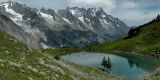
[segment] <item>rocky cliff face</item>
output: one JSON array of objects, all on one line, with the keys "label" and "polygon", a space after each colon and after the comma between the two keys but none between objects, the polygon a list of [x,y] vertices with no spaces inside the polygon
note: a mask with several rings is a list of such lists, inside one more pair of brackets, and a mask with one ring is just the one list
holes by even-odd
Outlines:
[{"label": "rocky cliff face", "polygon": [[39,10],[40,9],[34,9],[18,3],[9,1],[10,2],[7,2],[1,3],[0,7],[0,11],[1,17],[7,16],[5,18],[10,21],[5,21],[5,19],[1,18],[0,23],[5,27],[1,27],[1,30],[6,31],[22,41],[25,42],[31,46],[41,48],[41,47],[45,48],[52,47],[81,47],[92,44],[99,43],[103,43],[101,42],[112,40],[117,38],[127,33],[129,28],[127,25],[117,18],[115,18],[111,16],[106,14],[103,10],[104,9],[90,8],[88,9],[75,7],[71,8],[66,8],[68,9],[55,11],[51,9],[45,9],[43,8]]},{"label": "rocky cliff face", "polygon": [[18,39],[18,40],[22,41],[27,44],[28,44],[33,47],[37,48],[41,46],[37,43],[39,43],[38,39],[37,39],[33,36],[32,35],[25,32],[23,32],[25,31],[13,22],[11,21],[13,20],[9,20],[11,19],[1,14],[0,15],[0,31],[2,31],[6,32],[11,35]]}]

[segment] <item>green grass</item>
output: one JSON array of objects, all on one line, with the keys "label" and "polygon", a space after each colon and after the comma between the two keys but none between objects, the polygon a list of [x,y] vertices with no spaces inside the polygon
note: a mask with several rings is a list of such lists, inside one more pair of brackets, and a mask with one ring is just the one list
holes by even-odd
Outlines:
[{"label": "green grass", "polygon": [[47,53],[53,55],[53,56],[60,55],[69,54],[74,52],[81,51],[81,49],[77,48],[57,48],[55,49],[42,49],[43,54],[44,53]]},{"label": "green grass", "polygon": [[128,52],[135,51],[133,52],[143,53],[147,53],[153,50],[155,50],[159,51],[160,49],[160,35],[159,37],[160,31],[160,22],[155,22],[153,23],[152,23],[140,29],[140,33],[138,35],[131,38],[127,39],[122,38],[111,42],[107,42],[102,44],[90,46],[91,47],[87,47],[87,50],[100,51],[110,51],[114,50]]},{"label": "green grass", "polygon": [[107,80],[105,79],[112,80],[121,80],[120,78],[104,72],[98,69],[80,66],[78,65],[72,64],[63,60],[63,59],[57,60],[56,61],[55,56],[59,55],[60,51],[62,53],[67,53],[76,51],[79,49],[74,49],[62,48],[51,50],[50,49],[46,50],[39,50],[30,48],[26,45],[20,42],[14,38],[7,34],[3,32],[0,32],[0,80],[43,80],[75,80],[73,79],[80,80]]}]

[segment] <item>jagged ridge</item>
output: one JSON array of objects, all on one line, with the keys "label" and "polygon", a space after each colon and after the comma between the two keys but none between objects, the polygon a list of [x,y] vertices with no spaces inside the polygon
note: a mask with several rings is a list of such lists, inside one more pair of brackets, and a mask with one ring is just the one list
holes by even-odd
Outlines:
[{"label": "jagged ridge", "polygon": [[[32,40],[38,48],[42,47],[44,48],[51,47],[81,47],[92,44],[101,43],[105,41],[107,41],[115,39],[127,33],[129,28],[128,29],[127,25],[118,19],[106,14],[102,9],[91,8],[87,9],[75,7],[71,8],[66,8],[68,9],[55,11],[51,9],[45,9],[43,8],[39,10],[28,7],[25,5],[20,4],[15,2],[9,1],[10,2],[5,2],[1,4],[0,9],[1,7],[0,13],[8,17],[23,30],[24,30],[26,34],[29,34],[36,39]],[[26,37],[28,36],[22,35],[20,35]],[[28,44],[32,46],[34,46],[29,43]],[[24,39],[23,42],[25,42]]]}]

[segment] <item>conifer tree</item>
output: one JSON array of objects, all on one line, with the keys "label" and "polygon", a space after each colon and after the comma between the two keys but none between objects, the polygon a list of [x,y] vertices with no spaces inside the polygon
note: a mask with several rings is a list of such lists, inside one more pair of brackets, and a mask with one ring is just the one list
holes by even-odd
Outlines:
[{"label": "conifer tree", "polygon": [[103,57],[101,64],[104,68],[103,70],[106,71],[112,70],[111,69],[112,66],[110,58],[108,57],[107,61],[105,57]]},{"label": "conifer tree", "polygon": [[159,13],[156,19],[156,20],[160,20],[160,16]]}]

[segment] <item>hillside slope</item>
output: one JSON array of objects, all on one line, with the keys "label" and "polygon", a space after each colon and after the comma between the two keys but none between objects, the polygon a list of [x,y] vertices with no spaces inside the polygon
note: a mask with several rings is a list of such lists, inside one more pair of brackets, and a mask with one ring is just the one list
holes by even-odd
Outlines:
[{"label": "hillside slope", "polygon": [[105,79],[112,80],[120,80],[120,79],[112,75],[101,71],[97,69],[94,69],[81,66],[78,66],[74,64],[69,63],[63,60],[57,60],[54,58],[54,54],[52,55],[46,54],[48,53],[43,53],[40,51],[32,49],[29,47],[25,45],[9,35],[5,34],[4,32],[0,32],[0,80],[107,80]]},{"label": "hillside slope", "polygon": [[20,41],[21,41],[27,44],[31,44],[29,45],[35,48],[39,48],[37,47],[41,45],[37,45],[39,41],[38,40],[38,39],[31,35],[32,34],[27,33],[21,28],[19,27],[21,26],[16,25],[11,19],[6,16],[2,14],[0,14],[0,31],[6,32],[7,33],[13,36]]},{"label": "hillside slope", "polygon": [[[157,17],[157,18],[150,22],[134,29],[132,29],[129,31],[128,36],[121,38],[117,40],[111,42],[107,42],[103,44],[96,45],[90,46],[86,48],[84,48],[84,50],[95,51],[114,51],[127,52],[131,53],[132,52],[137,52],[135,53],[150,55],[155,57],[160,58],[160,16]],[[150,76],[145,78],[145,80],[160,80],[160,69],[157,69],[157,70],[150,75]]]},{"label": "hillside slope", "polygon": [[104,44],[97,45],[91,46],[88,48],[101,51],[114,50],[118,51],[133,52],[131,51],[135,52],[147,54],[149,53],[150,54],[157,57],[160,57],[160,34],[159,36],[160,32],[160,20],[157,20],[150,22],[146,24],[135,29],[134,33],[137,32],[136,34],[130,37],[127,37],[116,40],[117,41],[108,42]]}]

